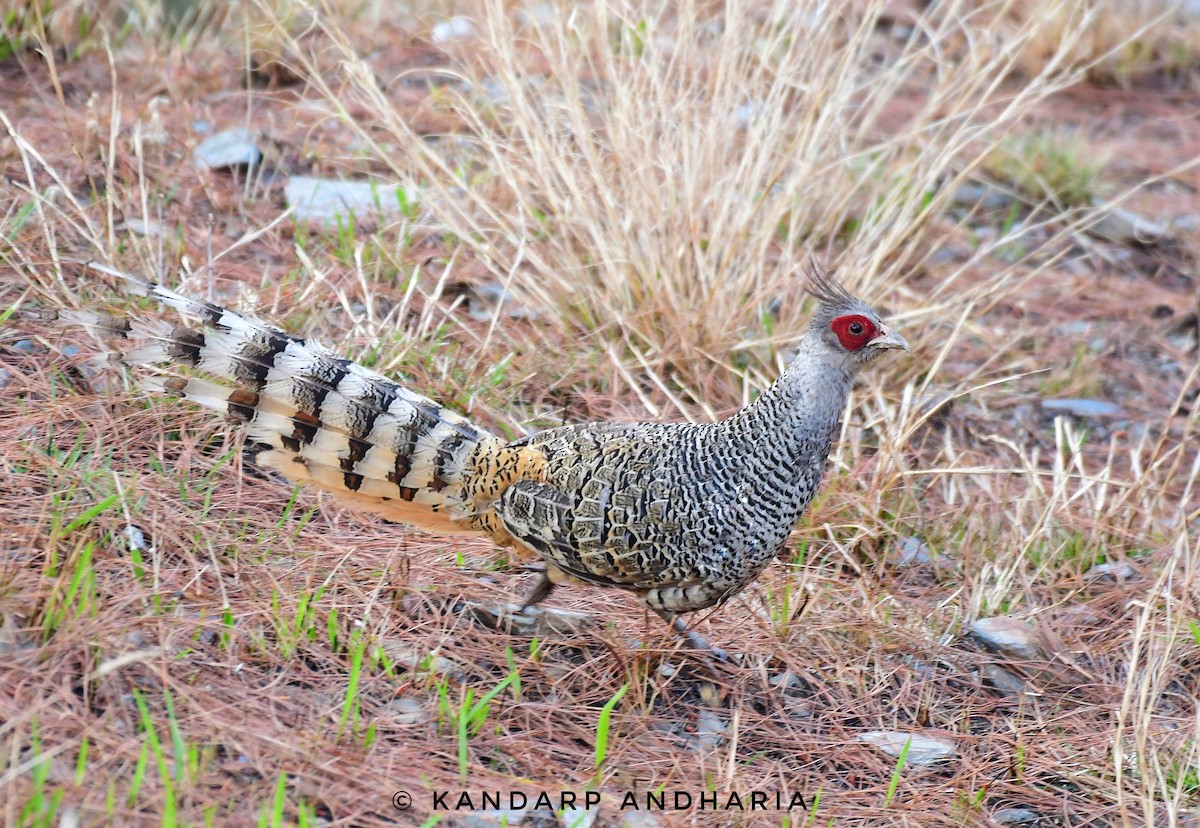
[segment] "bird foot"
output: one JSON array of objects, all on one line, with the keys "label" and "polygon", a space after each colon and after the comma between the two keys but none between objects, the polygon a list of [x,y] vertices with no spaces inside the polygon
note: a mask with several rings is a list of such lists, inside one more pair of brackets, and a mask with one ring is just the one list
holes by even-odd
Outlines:
[{"label": "bird foot", "polygon": [[727,651],[712,644],[694,630],[689,630],[684,622],[677,618],[672,623],[673,629],[681,635],[688,647],[711,657],[723,664],[730,665],[736,663]]},{"label": "bird foot", "polygon": [[482,625],[514,635],[546,637],[567,637],[580,634],[595,624],[591,615],[546,607],[528,606],[512,604],[496,605],[468,603],[466,608],[470,615]]},{"label": "bird foot", "polygon": [[689,628],[686,622],[679,616],[664,610],[655,610],[656,614],[663,618],[682,639],[689,648],[709,657],[722,664],[728,666],[736,665],[737,661],[729,652],[710,643],[699,633]]}]

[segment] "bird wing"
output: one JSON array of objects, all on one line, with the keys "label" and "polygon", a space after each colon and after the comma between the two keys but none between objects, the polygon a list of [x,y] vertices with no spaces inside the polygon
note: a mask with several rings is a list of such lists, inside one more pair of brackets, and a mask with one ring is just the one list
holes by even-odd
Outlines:
[{"label": "bird wing", "polygon": [[532,480],[521,480],[507,488],[494,508],[504,528],[519,543],[572,576],[594,584],[639,590],[671,586],[685,587],[700,582],[696,577],[683,577],[670,566],[670,556],[661,549],[632,549],[615,533],[607,544],[592,537],[591,527],[581,528],[580,524],[593,520],[587,507],[588,491],[580,490],[578,498],[551,484]]}]

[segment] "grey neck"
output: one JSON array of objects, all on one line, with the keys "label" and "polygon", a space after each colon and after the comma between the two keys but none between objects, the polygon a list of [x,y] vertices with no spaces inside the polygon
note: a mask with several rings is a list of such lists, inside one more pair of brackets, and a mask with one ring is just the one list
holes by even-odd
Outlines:
[{"label": "grey neck", "polygon": [[747,448],[762,450],[768,442],[794,459],[817,452],[823,460],[847,401],[852,382],[851,372],[846,361],[828,353],[827,346],[811,333],[801,341],[796,357],[781,377],[751,404],[720,424],[736,442],[751,441]]}]

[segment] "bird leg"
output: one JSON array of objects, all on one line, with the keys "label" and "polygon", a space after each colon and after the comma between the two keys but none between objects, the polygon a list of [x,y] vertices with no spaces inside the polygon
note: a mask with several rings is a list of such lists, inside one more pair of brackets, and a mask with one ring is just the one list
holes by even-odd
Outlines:
[{"label": "bird leg", "polygon": [[728,664],[731,660],[727,652],[710,644],[704,637],[697,632],[688,628],[686,622],[678,615],[662,609],[654,609],[654,612],[670,625],[675,632],[681,636],[688,647],[705,654],[710,655],[719,661]]},{"label": "bird leg", "polygon": [[[662,609],[654,609],[655,613],[670,625],[675,632],[680,635],[687,646],[703,654],[708,655],[723,663],[730,663],[731,659],[726,651],[710,644],[704,637],[694,630],[689,629],[685,621],[678,615]],[[548,565],[540,573],[538,581],[519,606],[518,612],[522,613],[544,600],[553,592],[557,585],[551,569]]]},{"label": "bird leg", "polygon": [[561,581],[555,574],[556,570],[542,568],[533,570],[539,575],[537,582],[521,603],[516,605],[509,603],[497,607],[484,604],[466,605],[470,612],[475,618],[486,626],[517,635],[533,635],[542,637],[578,635],[589,624],[590,618],[586,614],[561,610],[534,607],[549,596]]},{"label": "bird leg", "polygon": [[538,581],[534,587],[529,593],[519,607],[519,611],[522,612],[539,603],[548,597],[556,587],[556,585],[546,570],[542,570]]}]

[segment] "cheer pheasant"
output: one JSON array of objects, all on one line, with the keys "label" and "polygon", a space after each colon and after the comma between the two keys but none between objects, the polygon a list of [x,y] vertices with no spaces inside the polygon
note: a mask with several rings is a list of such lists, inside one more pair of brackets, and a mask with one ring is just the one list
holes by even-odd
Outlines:
[{"label": "cheer pheasant", "polygon": [[[776,555],[818,487],[855,372],[889,349],[908,349],[906,341],[884,325],[877,314],[825,275],[811,273],[808,290],[820,303],[793,363],[769,390],[731,418],[713,424],[607,423],[564,426],[514,441],[503,440],[429,399],[309,341],[211,303],[200,302],[105,267],[91,266],[132,283],[134,290],[201,322],[200,327],[65,311],[57,316],[123,340],[118,362],[155,369],[142,382],[226,414],[245,425],[258,463],[293,481],[326,490],[340,502],[433,532],[475,534],[531,551],[545,562],[545,573],[524,606],[543,600],[556,584],[577,581],[629,590],[665,618],[711,606],[745,589]],[[161,368],[173,364],[195,369],[185,377]]]}]

